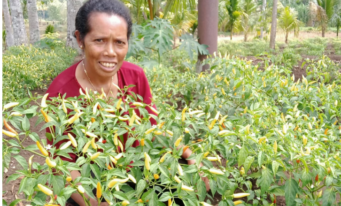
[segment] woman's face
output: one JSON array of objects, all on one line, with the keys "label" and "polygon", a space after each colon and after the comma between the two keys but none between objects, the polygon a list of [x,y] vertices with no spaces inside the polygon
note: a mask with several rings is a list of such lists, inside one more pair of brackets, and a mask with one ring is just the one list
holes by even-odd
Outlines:
[{"label": "woman's face", "polygon": [[87,70],[94,74],[94,73],[102,77],[110,77],[117,73],[121,66],[128,51],[128,43],[127,34],[128,30],[126,21],[122,17],[115,15],[111,15],[104,13],[97,13],[90,14],[89,20],[90,30],[85,36],[83,41],[83,45],[85,57],[85,63]]}]

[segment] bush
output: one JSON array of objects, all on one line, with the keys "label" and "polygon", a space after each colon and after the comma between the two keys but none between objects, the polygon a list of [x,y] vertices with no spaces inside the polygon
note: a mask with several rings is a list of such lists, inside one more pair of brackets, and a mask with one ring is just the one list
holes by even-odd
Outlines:
[{"label": "bush", "polygon": [[46,28],[45,30],[45,34],[55,33],[55,29],[54,26],[49,24]]},{"label": "bush", "polygon": [[53,49],[45,49],[32,46],[22,46],[12,47],[3,54],[3,103],[10,101],[14,101],[27,95],[27,91],[40,88],[45,88],[49,85],[53,78],[57,76],[62,71],[70,66],[76,53],[75,51],[59,45]]},{"label": "bush", "polygon": [[[46,145],[45,141],[31,131],[28,118],[38,117],[38,121],[49,121],[42,128],[50,127],[55,129],[50,138],[57,140],[70,139],[64,132],[69,129],[68,119],[81,110],[82,114],[73,124],[71,131],[77,139],[77,147],[69,146],[64,150],[57,149],[52,145],[48,155],[51,159],[55,155],[66,156],[70,153],[82,154],[76,163],[68,163],[58,158],[51,160],[56,163],[52,171],[51,165],[34,162],[28,167],[25,159],[15,157],[24,168],[8,179],[14,180],[23,175],[26,181],[22,181],[22,187],[32,189],[23,190],[34,206],[51,200],[37,188],[38,183],[48,186],[58,198],[50,201],[63,205],[72,192],[77,192],[77,183],[81,183],[87,194],[93,197],[91,190],[100,182],[103,197],[109,202],[119,205],[124,200],[131,203],[151,201],[149,204],[157,205],[168,200],[173,201],[175,197],[181,198],[187,204],[197,205],[216,193],[222,194],[221,205],[234,205],[232,195],[241,191],[250,194],[243,199],[245,205],[270,205],[275,202],[276,196],[285,196],[286,205],[295,205],[297,201],[302,205],[317,205],[323,201],[328,205],[337,205],[336,196],[340,194],[341,174],[340,156],[341,140],[340,104],[341,92],[340,81],[321,84],[312,79],[303,79],[297,82],[288,75],[290,69],[273,65],[261,71],[250,63],[234,58],[230,59],[215,57],[204,62],[211,65],[211,72],[196,74],[192,68],[185,71],[180,67],[166,65],[155,65],[145,70],[153,93],[153,102],[157,105],[159,116],[149,115],[146,109],[149,105],[135,103],[135,109],[131,104],[137,100],[134,95],[122,102],[118,99],[110,101],[91,95],[84,95],[64,101],[61,97],[52,99],[43,110],[49,117],[42,113],[39,106],[24,103],[37,100],[36,96],[19,101],[19,106],[4,110],[2,118],[11,123],[20,134],[6,143],[4,147],[20,148],[21,143],[17,140],[29,137]],[[188,146],[195,153],[188,158],[195,159],[197,163],[193,166],[178,164],[184,146]],[[126,150],[120,154],[117,152],[120,136],[128,132],[132,135],[125,144]],[[78,178],[70,183],[65,181],[69,174],[68,169],[82,171],[82,178]],[[205,185],[201,180],[199,173],[208,178],[212,193],[206,193]],[[124,182],[135,180],[127,175],[135,177],[137,185],[136,190]],[[24,148],[30,151],[40,152],[35,144]],[[151,127],[149,118],[156,118],[157,127]],[[119,180],[114,189],[109,187],[114,178]],[[134,148],[130,145],[136,140],[142,143]],[[11,115],[13,111],[23,113],[22,117]],[[138,111],[142,116],[137,122],[134,114]],[[86,101],[87,106],[74,106],[79,105]],[[94,171],[95,177],[90,176],[90,171]],[[164,191],[159,196],[155,191]],[[96,148],[101,148],[104,152],[99,152]],[[30,167],[37,171],[31,173]],[[198,167],[201,161],[204,167]],[[91,141],[96,145],[89,146]],[[51,178],[54,171],[57,175]]]}]

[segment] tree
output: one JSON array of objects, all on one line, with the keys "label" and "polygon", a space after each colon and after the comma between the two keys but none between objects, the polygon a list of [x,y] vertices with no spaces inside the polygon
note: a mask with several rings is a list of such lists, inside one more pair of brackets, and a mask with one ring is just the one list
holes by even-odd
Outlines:
[{"label": "tree", "polygon": [[36,0],[27,0],[27,7],[29,23],[30,37],[30,43],[32,44],[40,40],[39,24],[37,11]]},{"label": "tree", "polygon": [[331,19],[331,22],[336,26],[337,30],[337,39],[339,35],[339,31],[341,26],[341,1],[340,3],[334,6],[334,13]]},{"label": "tree", "polygon": [[331,18],[333,16],[334,8],[335,4],[336,6],[336,1],[334,0],[317,0],[318,8],[318,13],[317,17],[320,22],[322,29],[322,37],[325,37],[325,33],[327,29],[328,23]]},{"label": "tree", "polygon": [[275,0],[273,1],[272,18],[271,28],[270,41],[270,47],[271,49],[275,49],[276,32],[277,24],[277,0]]},{"label": "tree", "polygon": [[[262,5],[262,10],[261,19],[262,23],[264,22],[266,18],[266,14],[265,10],[266,6],[266,0],[263,0]],[[263,32],[264,26],[262,25],[261,29],[260,33],[261,31],[260,35],[260,39],[263,39],[263,35],[265,34],[263,34],[264,30]]]},{"label": "tree", "polygon": [[75,0],[71,1],[67,1],[67,33],[66,46],[74,48],[79,50],[78,45],[76,40],[73,36],[73,32],[75,31],[75,21],[76,15],[78,11],[82,4],[80,0]]},{"label": "tree", "polygon": [[13,31],[14,43],[15,45],[19,45],[26,44],[27,42],[27,33],[26,33],[24,21],[23,16],[23,12],[20,0],[10,0],[10,5],[12,24]]},{"label": "tree", "polygon": [[226,8],[228,12],[229,18],[228,27],[230,31],[230,40],[232,40],[233,30],[234,30],[235,24],[237,20],[241,13],[239,10],[238,4],[238,0],[227,0],[226,3]]},{"label": "tree", "polygon": [[6,33],[6,43],[8,47],[14,46],[15,42],[14,44],[13,31],[13,30],[12,26],[10,12],[9,14],[8,2],[7,0],[3,0],[3,13],[5,25]]},{"label": "tree", "polygon": [[288,36],[289,32],[293,30],[298,31],[300,22],[298,21],[297,16],[295,12],[291,10],[289,6],[287,6],[281,14],[278,20],[279,21],[279,25],[285,32],[285,42],[287,45],[288,41]]},{"label": "tree", "polygon": [[255,2],[254,4],[254,0],[244,0],[244,1],[241,7],[241,23],[242,29],[244,33],[244,40],[246,43],[248,36],[249,31],[250,33],[251,27],[250,22],[251,16],[256,9],[257,8]]}]

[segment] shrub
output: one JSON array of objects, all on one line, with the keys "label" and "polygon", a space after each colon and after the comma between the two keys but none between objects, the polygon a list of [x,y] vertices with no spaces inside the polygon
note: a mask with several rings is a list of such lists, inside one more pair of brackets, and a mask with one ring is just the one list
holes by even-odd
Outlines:
[{"label": "shrub", "polygon": [[54,33],[55,33],[55,29],[54,26],[49,24],[46,28],[45,30],[45,34]]},{"label": "shrub", "polygon": [[54,49],[44,49],[31,46],[18,46],[9,48],[3,55],[3,103],[10,101],[14,101],[27,95],[27,91],[40,88],[45,88],[50,84],[51,80],[55,77],[62,71],[71,65],[76,52],[63,46],[59,46]]}]

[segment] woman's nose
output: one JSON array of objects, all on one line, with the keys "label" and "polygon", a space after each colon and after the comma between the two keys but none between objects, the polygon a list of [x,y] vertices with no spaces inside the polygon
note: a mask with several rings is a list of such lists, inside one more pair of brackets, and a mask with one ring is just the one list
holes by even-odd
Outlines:
[{"label": "woman's nose", "polygon": [[106,47],[105,54],[105,55],[110,56],[116,56],[116,54],[115,47],[113,43],[108,43]]}]

